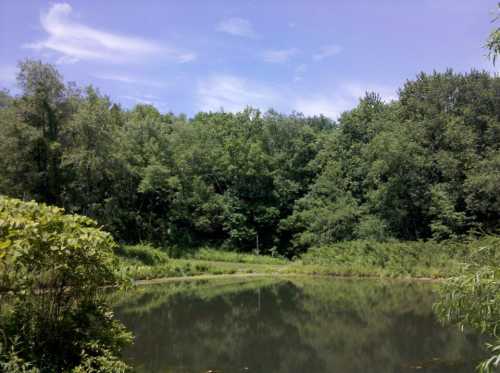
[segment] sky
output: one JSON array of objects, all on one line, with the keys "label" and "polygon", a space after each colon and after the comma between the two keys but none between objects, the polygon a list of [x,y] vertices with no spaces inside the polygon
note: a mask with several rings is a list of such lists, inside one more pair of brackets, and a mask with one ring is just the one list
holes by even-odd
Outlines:
[{"label": "sky", "polygon": [[334,119],[342,112],[355,106],[366,91],[376,91],[386,102],[396,98],[398,88],[421,72],[443,71],[447,68],[462,72],[478,69],[499,72],[486,57],[485,42],[491,29],[497,0],[202,0],[142,0],[87,0],[55,2],[28,0],[0,0],[0,88],[17,95],[16,79],[17,63],[29,57],[56,65],[66,81],[73,81],[81,86],[92,85],[127,109],[139,103],[153,104],[162,112],[184,113],[191,116],[200,111],[237,111],[249,106],[265,110],[272,108],[282,113],[301,112],[307,115],[325,115]]}]

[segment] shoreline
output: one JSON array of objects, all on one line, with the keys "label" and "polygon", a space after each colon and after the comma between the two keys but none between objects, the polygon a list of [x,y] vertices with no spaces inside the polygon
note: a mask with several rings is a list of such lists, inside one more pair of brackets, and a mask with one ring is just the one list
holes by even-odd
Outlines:
[{"label": "shoreline", "polygon": [[133,286],[141,286],[189,281],[200,281],[205,280],[249,278],[274,277],[286,278],[289,277],[302,277],[317,278],[339,280],[372,280],[394,282],[417,282],[440,283],[444,282],[447,278],[415,277],[395,277],[373,276],[337,275],[320,274],[288,273],[278,273],[244,273],[222,274],[215,275],[213,274],[206,274],[187,276],[162,277],[145,280],[133,280]]}]

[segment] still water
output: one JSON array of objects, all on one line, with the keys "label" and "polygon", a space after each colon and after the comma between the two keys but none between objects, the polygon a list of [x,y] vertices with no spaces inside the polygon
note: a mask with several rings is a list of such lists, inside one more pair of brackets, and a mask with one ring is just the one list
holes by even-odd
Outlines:
[{"label": "still water", "polygon": [[287,279],[262,279],[216,280],[143,286],[124,293],[112,295],[117,317],[135,334],[135,344],[125,352],[125,359],[140,372],[246,372],[274,373],[279,372],[319,373],[324,372],[349,373],[383,373],[400,372],[471,373],[481,354],[481,342],[473,333],[462,334],[454,327],[443,328],[436,320],[432,312],[434,285],[421,283],[297,278]]}]

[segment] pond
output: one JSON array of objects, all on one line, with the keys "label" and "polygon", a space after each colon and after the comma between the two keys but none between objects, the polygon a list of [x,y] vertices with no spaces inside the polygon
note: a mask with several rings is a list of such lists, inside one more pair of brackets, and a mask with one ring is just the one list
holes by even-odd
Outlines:
[{"label": "pond", "polygon": [[403,372],[470,373],[481,356],[481,340],[472,333],[460,333],[455,327],[442,327],[436,320],[432,311],[435,285],[428,283],[299,278],[260,278],[171,283],[138,287],[127,292],[112,294],[116,315],[135,335],[135,344],[125,351],[125,359],[140,372],[257,372],[266,373],[289,372],[388,373]]}]

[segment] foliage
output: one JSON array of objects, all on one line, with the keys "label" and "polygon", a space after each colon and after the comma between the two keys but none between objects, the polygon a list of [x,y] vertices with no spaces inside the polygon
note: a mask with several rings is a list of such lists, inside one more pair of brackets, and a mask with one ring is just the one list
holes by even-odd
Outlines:
[{"label": "foliage", "polygon": [[[498,28],[493,29],[488,38],[486,46],[489,51],[489,56],[492,60],[494,64],[496,62],[496,58],[500,55],[500,28],[496,27]],[[494,22],[500,19],[500,15],[498,15],[494,18],[493,22]],[[500,3],[498,3],[497,6],[497,13],[500,13]]]},{"label": "foliage", "polygon": [[120,246],[116,252],[120,257],[135,260],[145,265],[151,266],[154,265],[159,265],[167,263],[169,259],[167,255],[162,251],[151,246],[147,244],[139,244],[135,245],[124,245]]},{"label": "foliage", "polygon": [[351,239],[377,239],[382,241],[392,237],[402,240],[437,239],[441,240],[461,237],[477,229],[492,233],[499,229],[498,190],[498,157],[500,126],[500,88],[499,79],[482,72],[473,71],[468,74],[456,74],[450,70],[443,73],[419,74],[416,80],[407,82],[399,93],[399,101],[385,105],[375,94],[368,94],[356,108],[340,116],[337,129],[327,137],[315,160],[317,176],[306,195],[296,202],[293,214],[284,221],[282,227],[297,231],[293,242],[297,249]]},{"label": "foliage", "polygon": [[308,118],[299,114],[281,115],[271,110],[265,113],[249,108],[239,113],[199,113],[192,118],[160,113],[150,105],[139,105],[131,110],[123,110],[92,86],[82,89],[66,84],[53,66],[29,60],[20,65],[19,81],[22,95],[12,98],[5,92],[0,111],[0,145],[6,149],[1,158],[0,192],[13,196],[55,203],[69,211],[94,218],[123,243],[149,242],[162,247],[208,246],[292,257],[312,246],[326,245],[345,240],[444,240],[462,237],[473,231],[492,233],[499,229],[500,213],[498,189],[500,122],[500,79],[485,72],[419,74],[415,80],[406,82],[399,92],[399,100],[385,104],[376,93],[367,93],[353,110],[345,112],[335,123],[323,117]]},{"label": "foliage", "polygon": [[311,270],[316,267],[319,272],[343,275],[372,276],[391,276],[430,277],[447,277],[457,273],[460,269],[460,264],[468,249],[465,245],[460,248],[449,242],[445,243],[431,242],[406,242],[390,241],[381,243],[376,241],[358,240],[310,248],[308,252],[302,255],[300,263]]},{"label": "foliage", "polygon": [[61,371],[70,369],[80,363],[86,357],[81,354],[89,344],[96,345],[89,356],[96,358],[106,353],[116,355],[131,337],[121,324],[117,322],[103,301],[100,288],[105,285],[113,285],[121,281],[117,274],[117,262],[114,252],[115,244],[111,236],[99,229],[94,221],[86,217],[75,215],[65,215],[62,209],[32,202],[27,202],[0,196],[0,290],[0,311],[4,353],[11,354],[8,364],[25,361],[42,371]]},{"label": "foliage", "polygon": [[0,367],[2,372],[7,373],[40,373],[40,369],[36,368],[30,363],[25,361],[20,357],[15,349],[15,343],[10,346],[10,350],[5,351],[2,343],[0,343]]},{"label": "foliage", "polygon": [[203,260],[240,263],[269,264],[286,264],[290,262],[283,258],[260,255],[242,253],[234,251],[225,251],[204,247],[206,248],[201,248],[195,251],[192,255],[188,256],[196,259]]},{"label": "foliage", "polygon": [[468,263],[463,274],[449,279],[440,291],[440,300],[436,303],[435,308],[441,320],[447,323],[458,324],[460,328],[469,327],[489,336],[495,342],[487,344],[492,356],[479,365],[480,372],[493,372],[496,368],[500,368],[500,238],[490,237],[483,240],[480,245],[476,243],[468,259]]}]

